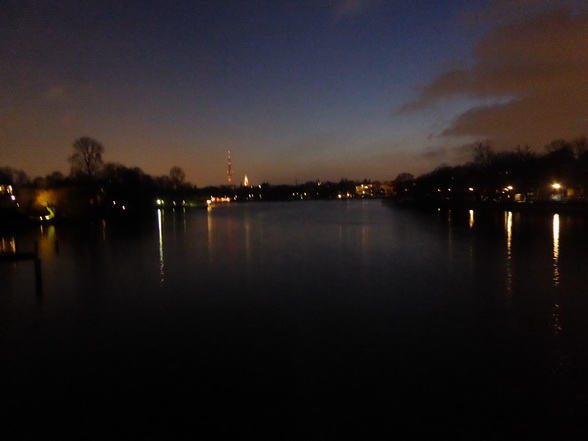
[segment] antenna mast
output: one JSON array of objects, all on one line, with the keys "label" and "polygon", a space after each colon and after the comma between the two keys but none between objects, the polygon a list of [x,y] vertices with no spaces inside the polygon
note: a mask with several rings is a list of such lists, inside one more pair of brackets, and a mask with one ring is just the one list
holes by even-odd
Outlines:
[{"label": "antenna mast", "polygon": [[230,157],[231,152],[229,151],[227,151],[227,178],[229,183],[233,182],[232,181],[232,177],[233,171],[231,165],[231,155]]}]

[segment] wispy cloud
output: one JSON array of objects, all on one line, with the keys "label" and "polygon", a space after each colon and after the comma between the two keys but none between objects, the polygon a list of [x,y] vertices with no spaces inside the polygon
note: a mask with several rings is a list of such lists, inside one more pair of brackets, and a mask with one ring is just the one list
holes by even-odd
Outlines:
[{"label": "wispy cloud", "polygon": [[[443,136],[468,136],[489,138],[509,146],[520,144],[542,145],[557,137],[574,137],[588,132],[588,27],[588,11],[570,7],[544,7],[554,2],[539,2],[535,0],[517,0],[518,12],[526,8],[528,13],[502,19],[474,46],[472,67],[444,72],[424,87],[416,100],[404,106],[403,110],[420,110],[448,98],[464,96],[486,102],[494,100],[494,104],[480,104],[458,115],[443,132]],[[495,11],[500,12],[501,1],[495,3]]]},{"label": "wispy cloud", "polygon": [[428,160],[433,164],[448,163],[452,164],[457,163],[465,163],[472,159],[472,144],[469,143],[456,146],[431,146],[425,149],[422,154],[422,157]]}]

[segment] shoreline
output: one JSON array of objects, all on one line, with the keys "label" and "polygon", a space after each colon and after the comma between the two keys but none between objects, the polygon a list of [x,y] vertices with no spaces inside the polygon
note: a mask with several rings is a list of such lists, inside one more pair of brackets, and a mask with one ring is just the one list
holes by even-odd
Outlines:
[{"label": "shoreline", "polygon": [[393,200],[389,202],[398,207],[414,208],[428,210],[466,210],[489,211],[507,211],[531,213],[538,213],[583,214],[588,215],[588,201],[544,201],[522,202],[465,202],[443,201],[423,201]]}]

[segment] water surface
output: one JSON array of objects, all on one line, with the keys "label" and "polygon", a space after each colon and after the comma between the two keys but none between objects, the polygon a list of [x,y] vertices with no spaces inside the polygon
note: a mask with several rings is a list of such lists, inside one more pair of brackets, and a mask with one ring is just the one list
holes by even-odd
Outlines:
[{"label": "water surface", "polygon": [[350,434],[359,440],[449,435],[456,439],[586,439],[588,395],[588,305],[586,287],[588,276],[587,226],[585,217],[494,212],[451,212],[423,213],[386,206],[375,200],[317,202],[237,204],[196,211],[154,211],[152,217],[140,223],[42,226],[28,234],[5,238],[27,252],[38,242],[43,269],[43,293],[36,294],[32,262],[0,265],[0,350],[2,397],[1,424],[14,439],[28,439],[36,433],[92,439],[142,439],[146,434],[173,437],[185,431],[209,439],[335,439]]}]

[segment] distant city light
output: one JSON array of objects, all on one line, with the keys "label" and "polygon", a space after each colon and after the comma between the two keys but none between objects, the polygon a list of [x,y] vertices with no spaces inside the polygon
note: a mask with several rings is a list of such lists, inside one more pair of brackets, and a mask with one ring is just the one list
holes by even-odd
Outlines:
[{"label": "distant city light", "polygon": [[559,183],[553,183],[552,186],[552,188],[556,189],[560,189],[561,188],[561,184]]},{"label": "distant city light", "polygon": [[210,199],[207,200],[207,204],[210,205],[211,205],[215,203],[226,203],[231,202],[232,199],[231,198],[227,196],[221,197],[215,197],[211,196]]}]

